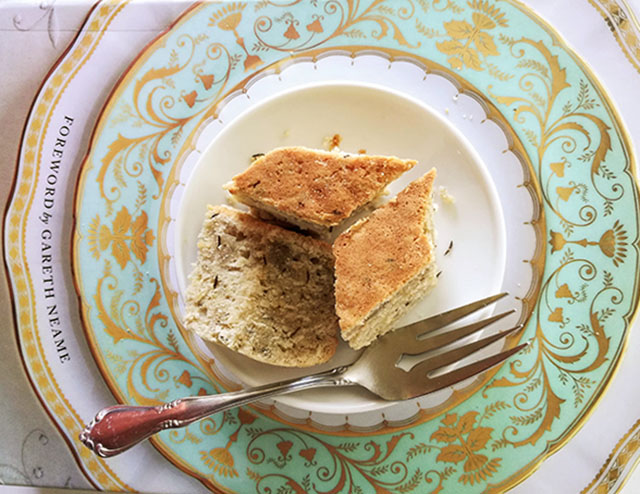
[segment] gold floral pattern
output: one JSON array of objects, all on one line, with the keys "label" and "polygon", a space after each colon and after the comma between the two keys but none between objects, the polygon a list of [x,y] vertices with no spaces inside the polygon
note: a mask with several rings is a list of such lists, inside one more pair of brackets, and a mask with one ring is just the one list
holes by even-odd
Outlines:
[{"label": "gold floral pattern", "polygon": [[144,210],[134,219],[124,205],[116,215],[111,227],[101,224],[100,217],[96,216],[89,227],[89,243],[90,249],[96,259],[100,259],[100,252],[107,250],[111,245],[111,254],[121,268],[125,267],[131,259],[131,253],[142,263],[146,262],[147,253],[155,238],[153,231],[148,228],[148,216]]},{"label": "gold floral pattern", "polygon": [[[252,424],[258,418],[254,414],[241,407],[237,414],[239,425],[235,431],[230,437],[225,447],[220,447],[214,448],[208,451],[200,451],[200,455],[202,460],[206,466],[219,475],[225,477],[238,477],[238,472],[235,467],[235,461],[233,456],[230,451],[232,444],[237,441],[241,430],[243,426]],[[231,423],[236,422],[232,417],[226,420]]]},{"label": "gold floral pattern", "polygon": [[[518,9],[508,2],[433,0],[349,0],[272,2],[264,0],[251,4],[232,2],[204,6],[207,34],[183,34],[164,42],[165,63],[156,59],[140,67],[125,104],[116,108],[131,132],[119,132],[98,153],[96,179],[105,213],[91,219],[86,239],[92,256],[107,260],[92,299],[104,337],[115,345],[127,341],[130,354],[114,351],[107,357],[127,394],[136,401],[153,403],[174,388],[202,392],[206,386],[194,361],[184,355],[183,340],[169,338],[174,333],[155,277],[142,277],[137,285],[122,286],[122,271],[141,273],[140,265],[150,260],[154,233],[147,234],[152,211],[127,202],[136,182],[146,183],[153,200],[166,192],[166,168],[177,160],[176,149],[185,149],[185,136],[194,136],[200,117],[217,116],[219,102],[248,82],[245,73],[259,67],[277,70],[295,54],[314,54],[355,44],[362,50],[382,42],[392,57],[410,58],[424,48],[434,59],[433,66],[452,74],[451,67],[469,81],[469,88],[484,84],[489,96],[487,103],[500,109],[519,135],[518,145],[534,164],[533,189],[540,190],[550,227],[544,243],[550,263],[542,284],[540,302],[526,331],[532,344],[492,378],[475,396],[442,416],[410,429],[387,430],[364,441],[348,434],[314,434],[260,415],[225,414],[223,420],[203,426],[204,430],[229,440],[210,446],[197,441],[197,431],[168,436],[177,445],[197,445],[190,466],[214,485],[237,486],[241,479],[250,479],[257,492],[439,492],[456,488],[475,493],[493,485],[511,485],[514,465],[527,455],[537,459],[546,454],[546,442],[558,439],[560,418],[581,417],[597,398],[620,348],[620,308],[628,306],[630,295],[617,286],[620,265],[637,261],[636,232],[617,211],[629,196],[627,163],[613,160],[626,145],[612,129],[612,120],[600,105],[606,104],[590,80],[567,59],[564,49],[514,29]],[[608,271],[593,262],[596,255],[606,259]],[[218,43],[204,44],[213,32]]]},{"label": "gold floral pattern", "polygon": [[209,20],[209,26],[213,26],[217,25],[220,29],[227,31],[232,31],[236,39],[236,43],[244,50],[245,58],[243,63],[246,72],[262,64],[263,63],[259,56],[249,53],[245,45],[243,38],[239,36],[237,29],[242,19],[242,11],[247,5],[239,2],[232,2],[213,13]]},{"label": "gold floral pattern", "polygon": [[[410,473],[404,462],[396,461],[392,466],[387,463],[401,441],[408,439],[409,433],[401,433],[393,436],[382,446],[375,441],[368,441],[364,445],[359,441],[344,441],[336,445],[324,441],[318,436],[294,429],[278,428],[264,431],[258,428],[254,428],[247,431],[252,438],[247,447],[247,457],[255,465],[270,463],[282,470],[294,457],[293,452],[306,460],[305,468],[309,469],[300,482],[285,473],[261,475],[249,467],[246,474],[256,483],[256,492],[275,492],[274,486],[285,485],[291,488],[290,492],[303,493],[310,491],[312,484],[318,493],[327,494],[336,494],[347,491],[363,493],[362,489],[353,491],[354,476],[364,478],[371,492],[381,493],[390,492],[409,492],[415,490],[423,482],[424,472],[418,467]],[[319,456],[325,457],[323,462],[313,463]],[[315,472],[316,479],[312,482],[311,472]],[[441,487],[437,487],[432,493],[438,492]]]},{"label": "gold floral pattern", "polygon": [[[346,0],[344,4],[337,1],[326,2],[324,8],[325,13],[332,15],[339,14],[339,24],[330,31],[324,29],[320,21],[322,16],[317,14],[314,21],[309,23],[306,28],[307,36],[302,37],[296,26],[300,26],[300,21],[294,18],[291,13],[286,12],[280,17],[273,19],[267,16],[258,17],[254,26],[254,30],[257,40],[254,46],[254,51],[288,51],[292,53],[315,48],[340,36],[352,39],[360,39],[368,37],[360,26],[369,23],[374,23],[378,28],[371,32],[371,37],[376,40],[381,40],[391,34],[393,39],[399,46],[416,48],[420,46],[420,42],[413,44],[409,42],[401,30],[399,22],[412,18],[415,12],[415,5],[411,0],[399,6],[386,0],[371,0],[362,10],[360,5],[368,3],[357,0]],[[272,30],[274,23],[283,23],[288,26],[282,33],[283,40],[277,43],[269,41],[265,35]],[[288,4],[288,7],[297,4],[300,0]],[[266,5],[259,2],[255,5],[258,10],[261,5]]]},{"label": "gold floral pattern", "polygon": [[[210,43],[201,55],[199,48],[210,37],[206,33],[194,36],[182,35],[171,50],[164,66],[148,68],[133,85],[132,105],[124,104],[114,118],[119,124],[128,123],[137,128],[147,126],[150,132],[143,135],[127,136],[120,134],[108,144],[108,150],[101,159],[97,179],[100,186],[100,196],[105,202],[107,217],[113,213],[113,206],[122,196],[123,190],[127,189],[127,179],[140,177],[146,165],[159,191],[151,197],[157,199],[164,184],[162,168],[173,159],[174,148],[203,112],[208,111],[208,103],[216,100],[224,91],[231,73],[242,59],[242,55],[232,53],[224,43]],[[238,35],[237,28],[242,19],[243,3],[231,2],[214,13],[209,20],[210,27],[233,33],[237,44],[244,51],[244,70],[251,70],[262,63],[261,59],[247,50],[243,39]],[[182,87],[176,96],[174,78],[189,68],[193,71],[192,87]],[[208,64],[212,72],[203,73],[202,67]],[[186,107],[180,107],[177,102],[182,102]],[[197,52],[199,59],[194,61]]]},{"label": "gold floral pattern", "polygon": [[598,241],[590,241],[585,238],[578,240],[567,240],[562,233],[551,231],[551,237],[549,242],[551,246],[551,252],[554,253],[560,251],[568,244],[575,244],[583,247],[590,246],[598,246],[603,254],[612,260],[613,264],[617,267],[624,262],[627,255],[628,247],[628,234],[619,220],[616,220],[611,228],[604,232]]},{"label": "gold floral pattern", "polygon": [[469,411],[460,417],[455,413],[448,414],[441,421],[442,425],[431,435],[430,439],[447,444],[436,457],[436,461],[448,462],[457,464],[464,461],[463,468],[464,473],[457,479],[464,484],[468,483],[472,484],[486,480],[496,472],[501,462],[501,458],[490,458],[478,452],[483,450],[491,438],[493,429],[488,427],[480,427],[476,422],[479,412]]},{"label": "gold floral pattern", "polygon": [[[146,307],[141,304],[140,297],[125,299],[125,290],[119,288],[119,280],[112,272],[111,263],[106,259],[103,274],[99,280],[94,298],[95,306],[104,331],[112,340],[114,345],[126,339],[139,345],[128,351],[126,358],[111,352],[106,357],[115,363],[116,372],[126,375],[126,388],[132,400],[143,405],[157,405],[167,400],[169,391],[165,388],[161,390],[157,384],[166,383],[171,375],[164,367],[171,362],[180,362],[196,369],[199,367],[189,359],[173,331],[164,331],[168,320],[167,316],[158,310],[161,299],[160,285],[154,278],[149,280],[153,290],[151,297],[146,303]],[[182,384],[192,388],[194,381],[208,382],[204,377],[190,374],[181,378]],[[142,388],[137,387],[136,380],[139,375],[142,379]],[[154,379],[157,383],[151,384]]]},{"label": "gold floral pattern", "polygon": [[[447,60],[454,69],[461,69],[465,66],[477,71],[483,70],[483,65],[480,57],[497,56],[499,53],[493,38],[487,31],[494,29],[497,25],[495,21],[485,14],[473,11],[471,24],[463,20],[445,22],[444,27],[451,40],[436,43],[436,47],[443,53],[452,56]],[[500,17],[502,23],[506,26],[506,21]]]}]

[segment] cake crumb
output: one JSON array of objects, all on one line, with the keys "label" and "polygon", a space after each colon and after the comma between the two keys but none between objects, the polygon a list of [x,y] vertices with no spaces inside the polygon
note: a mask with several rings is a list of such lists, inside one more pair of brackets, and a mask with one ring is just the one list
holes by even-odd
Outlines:
[{"label": "cake crumb", "polygon": [[207,214],[198,238],[198,254],[196,264],[189,278],[189,285],[186,293],[185,326],[203,339],[225,346],[243,355],[268,364],[291,367],[306,367],[326,362],[334,355],[338,342],[338,327],[333,290],[334,276],[334,262],[330,244],[263,222],[251,215],[225,206],[208,206]]},{"label": "cake crumb", "polygon": [[445,204],[454,205],[456,201],[455,197],[449,193],[446,187],[440,185],[439,189],[439,193],[440,197]]},{"label": "cake crumb", "polygon": [[227,204],[231,206],[236,206],[236,207],[241,204],[240,203],[237,199],[237,198],[230,194],[225,197],[226,201]]},{"label": "cake crumb", "polygon": [[342,138],[340,134],[333,134],[332,136],[328,136],[323,139],[323,147],[329,151],[339,151]]},{"label": "cake crumb", "polygon": [[358,152],[360,154],[365,154],[367,153],[366,149],[359,149]]}]

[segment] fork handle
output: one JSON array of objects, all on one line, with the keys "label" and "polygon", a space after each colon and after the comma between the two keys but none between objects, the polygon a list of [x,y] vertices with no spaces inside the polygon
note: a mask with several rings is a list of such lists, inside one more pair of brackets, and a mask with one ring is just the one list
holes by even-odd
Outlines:
[{"label": "fork handle", "polygon": [[305,377],[222,394],[182,398],[157,406],[142,406],[120,405],[103,408],[85,428],[79,436],[81,442],[99,456],[105,458],[117,455],[155,434],[163,430],[183,427],[212,414],[278,394],[283,394],[314,387],[354,384],[342,376],[349,366],[342,366],[325,372]]}]

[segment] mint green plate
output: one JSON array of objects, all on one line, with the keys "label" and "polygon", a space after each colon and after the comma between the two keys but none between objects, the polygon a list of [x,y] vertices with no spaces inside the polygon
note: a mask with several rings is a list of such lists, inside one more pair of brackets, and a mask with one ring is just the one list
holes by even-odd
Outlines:
[{"label": "mint green plate", "polygon": [[229,492],[327,493],[501,491],[521,481],[574,434],[601,397],[623,355],[631,318],[638,306],[638,190],[633,178],[633,156],[622,122],[596,78],[550,27],[525,7],[513,1],[350,0],[228,3],[197,4],[140,55],[116,88],[99,120],[77,189],[73,261],[88,342],[107,383],[122,403],[154,404],[191,394],[220,392],[231,385],[215,372],[180,325],[175,283],[166,267],[171,262],[164,243],[173,192],[183,184],[179,173],[205,124],[210,124],[230,101],[268,73],[278,73],[297,60],[316,60],[336,54],[377,54],[391,61],[403,60],[454,81],[458,87],[479,99],[488,116],[502,126],[530,176],[524,179],[534,198],[533,226],[539,237],[530,261],[534,271],[522,339],[532,339],[530,346],[467,391],[459,393],[436,410],[416,416],[405,424],[383,424],[375,430],[360,431],[347,427],[323,430],[307,422],[283,418],[270,409],[248,407],[203,420],[183,430],[162,432],[152,441],[169,460],[216,491]]}]

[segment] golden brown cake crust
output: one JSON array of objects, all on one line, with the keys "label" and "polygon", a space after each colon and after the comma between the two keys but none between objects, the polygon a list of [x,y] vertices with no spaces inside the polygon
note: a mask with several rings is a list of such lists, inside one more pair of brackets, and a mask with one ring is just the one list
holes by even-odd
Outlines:
[{"label": "golden brown cake crust", "polygon": [[371,201],[382,192],[387,185],[416,164],[415,160],[404,160],[394,157],[351,154],[318,150],[301,147],[289,147],[276,149],[257,159],[247,170],[233,178],[228,190],[242,202],[244,197],[259,203],[273,207],[280,212],[326,228],[337,225],[350,216],[359,207]]},{"label": "golden brown cake crust", "polygon": [[437,170],[431,169],[428,173],[408,186],[393,200],[376,210],[367,218],[354,225],[336,239],[333,249],[336,260],[335,268],[336,278],[336,308],[342,331],[348,330],[360,323],[380,304],[433,261],[434,253],[425,232],[425,221],[430,212],[430,198]]},{"label": "golden brown cake crust", "polygon": [[309,251],[322,251],[328,255],[332,255],[332,250],[330,244],[322,240],[300,234],[296,232],[285,229],[280,226],[266,222],[256,217],[224,205],[207,206],[209,215],[222,214],[233,219],[243,227],[243,232],[261,243],[265,243],[272,240],[284,241],[297,244],[305,248]]}]

